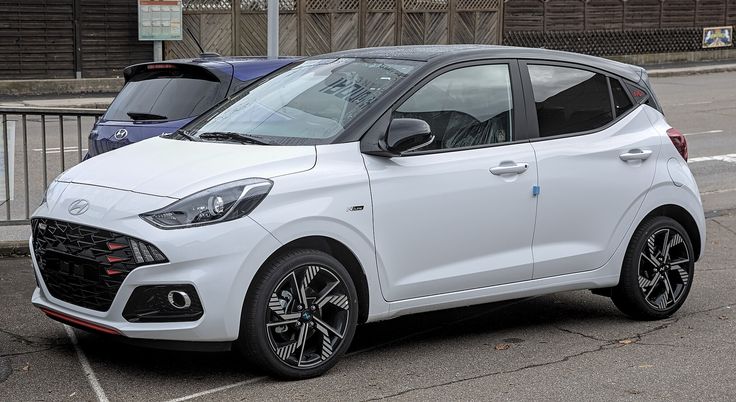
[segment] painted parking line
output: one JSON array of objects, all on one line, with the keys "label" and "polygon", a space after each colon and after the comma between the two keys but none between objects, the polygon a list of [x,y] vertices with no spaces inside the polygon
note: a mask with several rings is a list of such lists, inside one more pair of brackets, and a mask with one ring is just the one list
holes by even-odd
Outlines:
[{"label": "painted parking line", "polygon": [[708,130],[710,131],[705,131],[689,133],[685,133],[684,135],[686,136],[690,136],[706,134],[713,134],[722,133],[725,131],[723,130]]},{"label": "painted parking line", "polygon": [[79,345],[78,341],[73,329],[66,324],[62,324],[76,352],[86,378],[97,398],[98,402],[108,402],[108,399],[95,374],[86,356]]},{"label": "painted parking line", "polygon": [[710,161],[718,161],[732,163],[736,163],[736,153],[734,154],[729,154],[721,155],[690,158],[687,163],[694,163]]},{"label": "painted parking line", "polygon": [[705,105],[713,103],[713,101],[699,101],[697,102],[680,103],[670,104],[665,104],[665,106],[674,107],[686,106],[699,105]]},{"label": "painted parking line", "polygon": [[245,385],[256,383],[266,379],[266,377],[256,377],[247,380],[223,386],[203,391],[193,394],[174,399],[167,401],[168,402],[181,402],[197,398],[219,392],[229,389]]}]

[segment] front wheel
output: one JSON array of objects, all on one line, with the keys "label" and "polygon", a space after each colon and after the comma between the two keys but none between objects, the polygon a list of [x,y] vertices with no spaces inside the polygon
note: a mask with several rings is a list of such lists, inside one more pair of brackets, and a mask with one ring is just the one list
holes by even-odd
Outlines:
[{"label": "front wheel", "polygon": [[694,254],[691,240],[683,226],[671,218],[658,215],[643,222],[632,237],[623,263],[619,285],[612,289],[612,300],[621,311],[635,319],[652,320],[669,317],[681,307],[688,295],[691,288],[694,271]]},{"label": "front wheel", "polygon": [[286,379],[302,379],[321,375],[332,367],[349,346],[356,329],[358,313],[358,298],[352,279],[343,265],[335,258],[321,251],[304,249],[290,250],[269,262],[256,277],[246,298],[241,316],[241,333],[237,345],[250,361],[273,376]]}]

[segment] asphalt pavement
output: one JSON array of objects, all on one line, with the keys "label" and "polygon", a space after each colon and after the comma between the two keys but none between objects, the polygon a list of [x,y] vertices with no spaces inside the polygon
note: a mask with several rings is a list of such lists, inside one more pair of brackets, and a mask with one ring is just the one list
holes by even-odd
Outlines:
[{"label": "asphalt pavement", "polygon": [[298,382],[278,382],[261,376],[233,353],[201,353],[154,350],[126,345],[108,338],[68,328],[45,317],[29,304],[35,281],[27,258],[0,259],[0,353],[0,400],[264,400],[366,400],[384,398],[402,400],[736,400],[736,249],[736,132],[736,92],[732,90],[736,72],[656,78],[652,82],[670,123],[687,135],[690,151],[690,166],[700,186],[706,212],[708,236],[705,256],[696,266],[693,289],[681,310],[669,319],[653,322],[632,321],[618,312],[608,298],[580,291],[410,316],[359,327],[349,354],[324,377]]}]

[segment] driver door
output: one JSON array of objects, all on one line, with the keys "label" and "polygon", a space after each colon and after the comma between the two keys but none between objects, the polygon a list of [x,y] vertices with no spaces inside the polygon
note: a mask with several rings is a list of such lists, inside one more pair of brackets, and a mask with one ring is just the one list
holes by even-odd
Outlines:
[{"label": "driver door", "polygon": [[392,118],[416,118],[425,120],[431,128],[436,140],[425,147],[402,156],[388,157],[363,155],[371,186],[377,261],[383,294],[389,302],[527,280],[532,278],[532,239],[537,201],[532,190],[538,178],[533,149],[519,129],[523,116],[521,96],[514,96],[519,90],[517,63],[503,63],[472,65],[443,70],[428,78],[418,90],[404,97],[392,114]]}]

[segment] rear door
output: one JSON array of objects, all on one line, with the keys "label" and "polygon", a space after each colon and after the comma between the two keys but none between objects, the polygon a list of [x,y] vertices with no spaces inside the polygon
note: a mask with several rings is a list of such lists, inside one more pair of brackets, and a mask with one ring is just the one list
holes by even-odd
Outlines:
[{"label": "rear door", "polygon": [[531,244],[536,203],[532,190],[537,178],[533,151],[520,124],[524,115],[517,63],[498,62],[494,64],[458,66],[437,73],[418,86],[418,90],[400,102],[390,117],[423,119],[429,124],[436,139],[429,146],[403,156],[389,157],[365,155],[364,159],[370,180],[374,218],[374,232],[382,291],[387,300],[393,301],[528,280],[532,273]]},{"label": "rear door", "polygon": [[642,107],[636,107],[618,77],[577,65],[559,63],[529,61],[521,63],[530,120],[538,123],[536,136],[531,143],[535,151],[538,165],[540,190],[533,245],[534,259],[534,279],[595,269],[604,265],[611,257],[625,235],[653,181],[658,150],[661,139],[654,131]]}]

